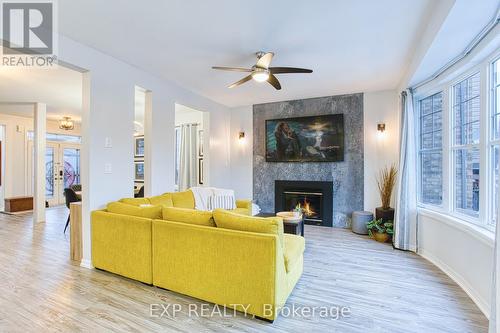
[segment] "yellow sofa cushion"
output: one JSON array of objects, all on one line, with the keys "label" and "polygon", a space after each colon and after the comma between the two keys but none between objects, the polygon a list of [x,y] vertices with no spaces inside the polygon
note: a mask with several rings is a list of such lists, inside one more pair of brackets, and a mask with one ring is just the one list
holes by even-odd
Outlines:
[{"label": "yellow sofa cushion", "polygon": [[122,198],[124,199],[120,199],[119,202],[131,205],[138,206],[147,204],[151,204],[150,200],[147,198]]},{"label": "yellow sofa cushion", "polygon": [[188,190],[189,191],[177,192],[171,193],[173,204],[174,207],[185,208],[194,209],[195,207],[194,195],[193,195],[192,191]]},{"label": "yellow sofa cushion", "polygon": [[151,204],[154,205],[161,205],[169,207],[173,207],[172,195],[169,193],[164,193],[164,194],[156,196],[150,197],[148,198]]},{"label": "yellow sofa cushion", "polygon": [[260,233],[273,234],[277,234],[281,244],[284,245],[284,234],[283,221],[281,218],[277,217],[262,218],[243,215],[225,210],[221,209],[216,209],[213,213],[216,226],[220,228],[244,231]]},{"label": "yellow sofa cushion", "polygon": [[248,209],[246,208],[236,208],[232,210],[230,210],[231,212],[243,215],[249,216],[250,214],[248,213]]},{"label": "yellow sofa cushion", "polygon": [[252,200],[246,200],[238,199],[240,200],[236,200],[236,206],[237,208],[233,211],[235,211],[242,214],[252,216]]},{"label": "yellow sofa cushion", "polygon": [[191,224],[214,227],[215,225],[213,218],[212,212],[184,208],[172,207],[163,207],[162,211],[163,219],[168,221],[181,222]]},{"label": "yellow sofa cushion", "polygon": [[123,203],[121,202],[112,202],[107,205],[107,211],[111,213],[140,217],[152,219],[160,219],[162,215],[162,206],[157,206],[141,207]]},{"label": "yellow sofa cushion", "polygon": [[284,250],[285,268],[287,273],[292,271],[297,263],[299,263],[305,249],[305,238],[297,235],[288,234],[284,234]]}]

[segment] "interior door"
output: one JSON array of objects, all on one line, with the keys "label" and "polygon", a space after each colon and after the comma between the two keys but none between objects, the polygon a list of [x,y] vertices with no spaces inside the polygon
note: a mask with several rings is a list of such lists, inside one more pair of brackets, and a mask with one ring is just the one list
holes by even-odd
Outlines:
[{"label": "interior door", "polygon": [[81,184],[80,175],[80,144],[75,144],[63,143],[65,144],[60,144],[61,164],[63,171],[63,177],[64,175],[63,184],[62,192],[65,188],[69,188],[73,185]]},{"label": "interior door", "polygon": [[[47,141],[46,147],[45,160],[46,173],[45,182],[46,182],[45,191],[46,199],[50,206],[60,205],[65,204],[64,189],[76,184],[80,184],[80,144],[62,143]],[[33,196],[34,176],[34,166],[33,162],[34,152],[32,142],[30,142],[29,149],[30,153],[28,162],[30,173],[29,178],[28,193]]]},{"label": "interior door", "polygon": [[60,160],[60,151],[59,144],[55,143],[51,143],[47,142],[46,149],[45,157],[46,177],[46,184],[45,189],[46,199],[49,203],[50,206],[59,205],[64,198],[64,197],[61,193],[61,188],[63,180],[63,175]]}]

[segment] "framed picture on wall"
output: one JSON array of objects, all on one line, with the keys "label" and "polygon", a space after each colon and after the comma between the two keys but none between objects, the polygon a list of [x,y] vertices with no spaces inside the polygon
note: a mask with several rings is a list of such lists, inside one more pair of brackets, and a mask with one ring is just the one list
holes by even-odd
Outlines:
[{"label": "framed picture on wall", "polygon": [[199,130],[198,133],[198,155],[199,157],[203,157],[204,156],[204,152],[203,147],[204,139],[203,141],[204,132],[203,130]]},{"label": "framed picture on wall", "polygon": [[336,162],[344,160],[344,121],[343,114],[334,114],[332,115],[326,115],[266,120],[266,162]]},{"label": "framed picture on wall", "polygon": [[136,136],[135,138],[135,142],[134,157],[137,158],[144,157],[144,136]]},{"label": "framed picture on wall", "polygon": [[203,174],[204,176],[204,171],[203,169],[204,165],[203,158],[199,158],[198,161],[198,183],[199,185],[203,185],[204,183]]},{"label": "framed picture on wall", "polygon": [[138,161],[134,161],[134,168],[135,182],[139,183],[143,183],[144,181],[144,161],[142,160]]}]

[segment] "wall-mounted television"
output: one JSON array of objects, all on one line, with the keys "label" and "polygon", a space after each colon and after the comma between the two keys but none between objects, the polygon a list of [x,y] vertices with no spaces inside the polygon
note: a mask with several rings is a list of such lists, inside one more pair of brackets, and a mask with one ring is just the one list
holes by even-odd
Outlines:
[{"label": "wall-mounted television", "polygon": [[344,123],[343,114],[336,114],[332,115],[325,115],[291,118],[266,120],[266,162],[336,162],[344,160]]}]

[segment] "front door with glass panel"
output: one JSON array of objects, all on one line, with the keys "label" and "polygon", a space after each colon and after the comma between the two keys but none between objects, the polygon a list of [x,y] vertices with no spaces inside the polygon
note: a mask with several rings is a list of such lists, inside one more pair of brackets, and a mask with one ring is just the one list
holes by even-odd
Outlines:
[{"label": "front door with glass panel", "polygon": [[[73,185],[80,184],[80,144],[47,142],[45,157],[45,180],[46,184],[45,188],[46,198],[50,206],[65,204],[64,191],[65,188],[69,188]],[[30,189],[33,194],[34,175],[33,158],[33,149],[31,149],[31,176],[30,178],[31,182]]]}]

